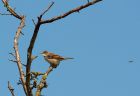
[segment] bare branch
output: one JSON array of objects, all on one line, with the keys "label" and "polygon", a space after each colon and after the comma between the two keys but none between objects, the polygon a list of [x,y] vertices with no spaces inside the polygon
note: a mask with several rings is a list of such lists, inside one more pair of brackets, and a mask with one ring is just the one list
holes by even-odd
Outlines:
[{"label": "bare branch", "polygon": [[14,47],[16,59],[17,65],[19,70],[20,76],[20,78],[22,82],[24,91],[27,96],[27,89],[25,83],[24,74],[22,69],[22,65],[19,52],[18,44],[18,40],[21,33],[22,28],[25,26],[25,18],[24,16],[21,20],[20,26],[18,28],[14,38]]},{"label": "bare branch", "polygon": [[9,61],[16,63],[18,62],[15,60],[10,60],[9,58]]},{"label": "bare branch", "polygon": [[[16,60],[8,59],[8,60],[12,62],[17,63],[17,61]],[[22,63],[21,63],[25,68],[26,66],[26,65]]]},{"label": "bare branch", "polygon": [[8,53],[15,58],[16,58],[15,54],[13,53]]},{"label": "bare branch", "polygon": [[21,35],[25,35],[24,34],[21,30]]},{"label": "bare branch", "polygon": [[8,82],[8,88],[11,93],[12,96],[15,96],[13,87],[11,85],[9,81]]},{"label": "bare branch", "polygon": [[1,15],[11,15],[13,14],[1,13],[0,14]]},{"label": "bare branch", "polygon": [[47,12],[51,9],[50,8],[54,5],[54,2],[52,2],[49,6],[41,15],[42,16]]},{"label": "bare branch", "polygon": [[[30,90],[29,86],[30,84],[29,80],[30,82],[30,76],[29,72],[30,74],[30,69],[32,61],[32,51],[34,47],[35,42],[39,31],[39,29],[41,25],[41,21],[42,17],[45,13],[49,11],[49,10],[52,6],[54,3],[53,1],[48,8],[47,7],[47,11],[46,9],[38,18],[38,21],[36,25],[34,21],[35,20],[32,20],[35,26],[34,32],[31,39],[28,49],[27,59],[27,63],[26,76],[27,76],[26,80],[26,86],[28,86],[27,89]],[[29,75],[27,75],[27,74],[28,74]]]},{"label": "bare branch", "polygon": [[21,16],[14,11],[14,9],[12,9],[9,5],[7,0],[2,0],[2,1],[4,5],[7,9],[7,12],[8,10],[11,14],[12,15],[17,18],[21,20],[23,16]]},{"label": "bare branch", "polygon": [[35,21],[34,20],[33,18],[32,20],[33,24],[36,25]]},{"label": "bare branch", "polygon": [[34,47],[35,42],[38,34],[39,30],[41,24],[40,23],[42,17],[41,14],[39,18],[38,16],[38,21],[35,27],[34,32],[29,45],[27,55],[27,62],[26,66],[27,64],[26,71],[26,84],[28,93],[31,93],[30,82],[31,74],[30,74],[32,59],[32,51]]},{"label": "bare branch", "polygon": [[15,35],[14,40],[14,45],[15,57],[16,61],[13,61],[17,63],[18,68],[20,76],[21,82],[22,82],[24,91],[27,96],[27,89],[25,84],[24,73],[22,67],[22,65],[19,52],[18,44],[18,40],[20,36],[20,34],[22,34],[21,30],[22,30],[25,25],[25,16],[21,16],[16,13],[9,5],[7,0],[2,0],[2,1],[4,5],[7,9],[7,11],[8,11],[16,18],[21,20],[20,24]]},{"label": "bare branch", "polygon": [[48,85],[47,84],[46,80],[50,72],[53,71],[53,67],[50,66],[44,75],[43,75],[41,80],[37,87],[36,94],[36,96],[41,96],[41,92],[43,88],[47,88]]},{"label": "bare branch", "polygon": [[41,24],[50,23],[60,19],[64,18],[69,15],[75,12],[79,12],[81,10],[94,4],[103,0],[92,0],[94,1],[89,2],[84,5],[82,5],[78,7],[67,12],[62,15],[54,17],[50,19],[47,20],[43,20],[42,19]]}]

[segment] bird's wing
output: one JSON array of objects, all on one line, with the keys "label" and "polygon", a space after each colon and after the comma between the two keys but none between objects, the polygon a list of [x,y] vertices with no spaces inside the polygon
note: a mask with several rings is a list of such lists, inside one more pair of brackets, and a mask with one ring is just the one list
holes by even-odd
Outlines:
[{"label": "bird's wing", "polygon": [[64,58],[63,57],[53,53],[49,53],[48,58],[51,59],[64,60]]}]

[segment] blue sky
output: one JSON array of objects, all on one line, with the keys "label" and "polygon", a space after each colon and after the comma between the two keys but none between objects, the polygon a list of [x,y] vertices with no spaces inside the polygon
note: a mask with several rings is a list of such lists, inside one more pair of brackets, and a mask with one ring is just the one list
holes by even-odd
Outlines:
[{"label": "blue sky", "polygon": [[[40,56],[34,61],[32,66],[32,70],[35,71],[45,72],[49,64],[44,61],[43,57],[39,54],[41,51],[48,50],[55,53],[59,54],[63,56],[73,57],[76,59],[62,62],[59,67],[50,74],[47,81],[49,85],[48,89],[43,89],[43,95],[47,94],[47,96],[113,96],[140,96],[140,53],[139,55],[140,49],[139,39],[140,33],[140,11],[139,13],[140,5],[139,7],[140,1],[138,0],[103,0],[103,1],[86,9],[83,10],[78,13],[73,14],[63,19],[50,24],[44,25],[40,28],[40,31],[34,47],[33,54]],[[10,93],[7,88],[7,81],[10,81],[15,89],[15,94],[17,95],[24,96],[21,86],[17,86],[16,83],[19,77],[17,65],[7,60],[12,58],[8,53],[13,51],[13,39],[14,35],[19,23],[14,17],[8,16],[0,16],[1,33],[0,38],[0,45],[1,43],[0,52],[1,63],[0,72],[0,96],[10,96]],[[21,14],[25,14],[27,18],[26,21],[26,25],[23,31],[25,35],[21,36],[19,45],[21,54],[22,62],[26,64],[26,56],[27,50],[31,36],[33,32],[34,26],[32,22],[32,18],[36,21],[37,16],[47,7],[51,0],[45,0],[37,1],[31,0],[27,1],[19,0],[10,1],[11,7],[16,7],[16,11]],[[44,19],[53,17],[63,13],[79,5],[86,3],[86,0],[70,0],[68,3],[64,0],[58,0],[50,11],[44,17]],[[6,10],[0,2],[0,12],[6,12]],[[132,63],[128,62],[132,60]]]}]

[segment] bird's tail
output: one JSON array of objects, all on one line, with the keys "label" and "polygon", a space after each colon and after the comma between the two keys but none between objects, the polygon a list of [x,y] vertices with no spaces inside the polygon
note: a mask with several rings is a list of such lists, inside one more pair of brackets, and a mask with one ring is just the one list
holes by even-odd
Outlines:
[{"label": "bird's tail", "polygon": [[75,59],[70,57],[65,57],[64,60],[73,59]]}]

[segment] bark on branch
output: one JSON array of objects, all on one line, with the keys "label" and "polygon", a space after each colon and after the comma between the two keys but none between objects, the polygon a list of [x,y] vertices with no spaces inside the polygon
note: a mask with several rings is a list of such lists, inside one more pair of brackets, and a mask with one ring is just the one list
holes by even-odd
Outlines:
[{"label": "bark on branch", "polygon": [[90,2],[89,2],[84,5],[82,5],[67,12],[62,15],[54,17],[50,19],[46,20],[42,20],[41,23],[41,24],[50,23],[60,19],[64,18],[69,15],[75,12],[79,12],[81,10],[94,4],[103,0],[94,0]]},{"label": "bark on branch", "polygon": [[31,89],[32,90],[30,86],[31,73],[30,75],[31,70],[32,56],[32,51],[34,47],[35,41],[37,37],[39,30],[41,23],[40,25],[41,18],[43,16],[40,16],[39,18],[38,16],[38,21],[35,27],[33,35],[31,39],[30,44],[28,48],[27,57],[26,71],[26,84],[28,93],[32,94],[31,93]]},{"label": "bark on branch", "polygon": [[16,34],[14,38],[14,47],[15,53],[17,64],[19,70],[20,76],[20,80],[21,78],[23,88],[26,95],[27,95],[27,89],[25,83],[24,73],[22,67],[22,63],[21,62],[19,50],[18,45],[18,41],[21,34],[21,31],[25,24],[25,18],[24,16],[21,20],[21,22],[17,30]]},{"label": "bark on branch", "polygon": [[41,96],[41,92],[43,88],[47,88],[47,85],[46,80],[50,72],[53,71],[53,67],[50,66],[44,75],[43,75],[41,80],[37,87],[36,96]]},{"label": "bark on branch", "polygon": [[2,1],[4,5],[7,9],[7,11],[9,11],[13,16],[21,21],[19,26],[16,32],[14,39],[14,45],[15,57],[19,72],[20,76],[20,77],[24,91],[27,96],[27,89],[25,83],[24,73],[22,67],[22,63],[21,62],[19,50],[18,45],[18,41],[20,36],[22,32],[21,31],[25,25],[25,16],[21,16],[16,13],[9,5],[7,0],[2,0]]},{"label": "bark on branch", "polygon": [[11,14],[9,15],[12,15],[17,18],[21,20],[23,17],[18,14],[13,10],[15,9],[12,9],[8,3],[8,1],[6,0],[2,0],[2,1],[4,5],[7,9],[7,12],[8,10]]},{"label": "bark on branch", "polygon": [[30,73],[31,71],[32,55],[32,51],[34,47],[35,42],[39,31],[39,29],[41,25],[41,20],[43,15],[50,10],[51,7],[53,6],[54,2],[52,2],[47,9],[43,12],[42,13],[38,18],[38,21],[36,25],[34,22],[35,27],[34,32],[31,39],[28,49],[28,50],[27,54],[28,52],[27,57],[27,61],[26,74],[26,84],[28,93],[31,93],[32,89],[30,86],[31,84],[30,85],[31,75]]}]

